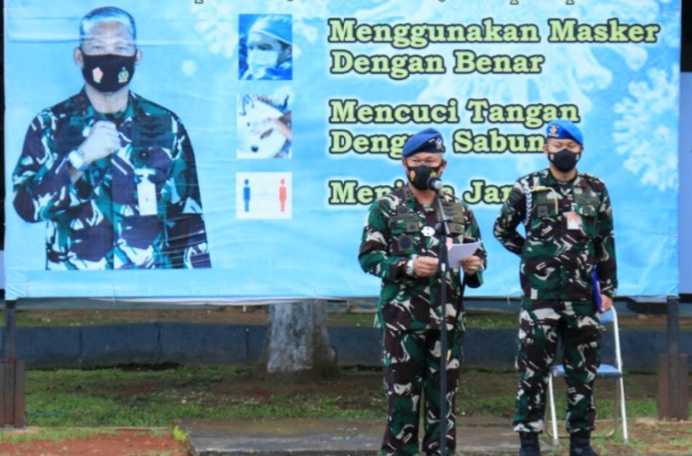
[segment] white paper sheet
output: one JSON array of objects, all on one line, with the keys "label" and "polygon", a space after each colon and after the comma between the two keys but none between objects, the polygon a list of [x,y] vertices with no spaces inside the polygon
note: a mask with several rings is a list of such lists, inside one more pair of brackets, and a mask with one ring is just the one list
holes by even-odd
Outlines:
[{"label": "white paper sheet", "polygon": [[449,247],[448,252],[448,264],[450,268],[458,268],[461,260],[470,256],[477,250],[480,245],[481,245],[482,241],[478,241],[473,243],[458,244],[454,244]]}]

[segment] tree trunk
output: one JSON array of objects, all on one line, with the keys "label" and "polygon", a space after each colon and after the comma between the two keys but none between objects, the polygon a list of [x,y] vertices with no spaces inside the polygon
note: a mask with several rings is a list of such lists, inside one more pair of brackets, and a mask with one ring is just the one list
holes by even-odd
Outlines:
[{"label": "tree trunk", "polygon": [[322,377],[332,375],[336,372],[337,363],[335,350],[330,346],[326,321],[326,303],[318,301],[274,304],[270,309],[267,337],[263,359],[265,373],[269,375],[305,375],[317,377]]}]

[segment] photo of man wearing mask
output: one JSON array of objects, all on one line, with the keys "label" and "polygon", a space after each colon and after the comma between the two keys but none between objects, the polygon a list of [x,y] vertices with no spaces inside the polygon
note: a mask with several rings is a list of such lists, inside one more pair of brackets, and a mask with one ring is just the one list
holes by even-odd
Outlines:
[{"label": "photo of man wearing mask", "polygon": [[130,14],[120,8],[104,7],[91,10],[81,19],[79,45],[73,50],[73,57],[86,83],[79,93],[56,105],[42,110],[32,121],[26,134],[22,151],[13,173],[14,206],[19,216],[26,222],[46,222],[46,270],[88,270],[178,268],[203,268],[211,266],[194,155],[189,136],[179,117],[169,110],[130,91],[129,86],[137,65],[142,61],[142,50],[137,47],[135,22]]},{"label": "photo of man wearing mask", "polygon": [[240,73],[240,80],[292,80],[292,21],[290,15],[240,15],[240,23],[241,29],[248,24],[252,24],[245,35],[241,30]]}]

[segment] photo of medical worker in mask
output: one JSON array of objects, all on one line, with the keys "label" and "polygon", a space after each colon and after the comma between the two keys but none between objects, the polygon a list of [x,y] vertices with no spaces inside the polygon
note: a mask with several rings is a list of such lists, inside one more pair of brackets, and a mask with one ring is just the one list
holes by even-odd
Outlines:
[{"label": "photo of medical worker in mask", "polygon": [[240,36],[239,63],[239,76],[241,80],[292,80],[292,20],[291,15],[241,15],[239,17]]}]

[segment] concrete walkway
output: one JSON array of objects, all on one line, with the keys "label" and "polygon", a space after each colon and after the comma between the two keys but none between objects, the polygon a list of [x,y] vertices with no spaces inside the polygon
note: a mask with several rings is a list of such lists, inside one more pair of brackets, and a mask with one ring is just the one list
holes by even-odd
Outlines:
[{"label": "concrete walkway", "polygon": [[[178,427],[188,435],[187,442],[190,454],[194,456],[243,456],[248,455],[277,456],[282,455],[299,456],[371,456],[377,454],[384,425],[384,420],[348,419],[232,419],[225,420],[185,420],[177,423]],[[458,423],[458,455],[517,455],[519,447],[517,435],[512,431],[510,422],[494,420],[463,418]],[[553,448],[542,441],[542,449],[547,452]]]}]

